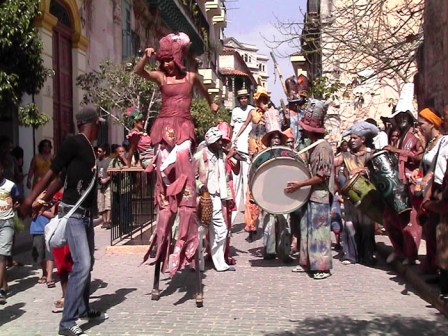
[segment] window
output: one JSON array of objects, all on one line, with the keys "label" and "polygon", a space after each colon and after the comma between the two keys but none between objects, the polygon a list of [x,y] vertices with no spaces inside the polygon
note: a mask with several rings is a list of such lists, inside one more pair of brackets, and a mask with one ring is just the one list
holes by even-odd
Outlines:
[{"label": "window", "polygon": [[131,3],[127,0],[122,0],[122,59],[125,60],[132,56],[132,42],[131,21]]}]

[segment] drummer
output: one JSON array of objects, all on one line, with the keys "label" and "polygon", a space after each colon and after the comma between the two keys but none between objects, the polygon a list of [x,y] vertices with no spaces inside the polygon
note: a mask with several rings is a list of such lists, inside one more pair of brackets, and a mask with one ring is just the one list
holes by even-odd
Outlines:
[{"label": "drummer", "polygon": [[[357,262],[367,265],[373,265],[375,262],[374,253],[375,249],[374,226],[374,222],[364,213],[359,209],[346,197],[344,198],[345,212],[345,222],[342,235],[343,246],[341,262],[345,265],[353,264]],[[367,171],[365,166],[366,162],[371,158],[373,151],[368,145],[372,143],[374,138],[378,133],[378,128],[374,125],[365,121],[361,121],[352,126],[343,136],[350,135],[349,150],[342,153],[335,158],[335,167],[337,172],[342,166],[344,176],[347,181],[358,174],[366,175]]]},{"label": "drummer", "polygon": [[410,183],[409,179],[414,169],[418,168],[424,153],[424,149],[422,144],[416,135],[417,128],[413,125],[416,121],[413,115],[409,109],[404,110],[404,108],[396,111],[391,117],[402,135],[397,147],[389,145],[384,147],[384,149],[398,156],[398,171],[400,180],[406,185],[410,187],[410,195],[412,206],[411,214],[406,213],[399,215],[391,211],[385,211],[383,222],[392,244],[394,248],[394,252],[389,255],[386,261],[390,263],[398,257],[404,258],[403,264],[415,264],[418,257],[418,251],[422,234],[421,226],[417,222],[417,210],[421,201],[418,197],[414,197],[412,194],[413,187]]},{"label": "drummer", "polygon": [[309,138],[314,145],[309,151],[309,155],[307,161],[310,167],[312,177],[303,181],[292,181],[288,182],[284,189],[286,193],[293,193],[305,186],[311,186],[311,192],[309,200],[304,207],[304,214],[301,218],[300,229],[301,227],[301,239],[300,246],[299,265],[292,270],[295,272],[311,272],[314,280],[319,280],[327,278],[331,275],[332,263],[330,219],[331,202],[334,194],[334,178],[333,151],[331,146],[324,138],[326,131],[324,125],[324,120],[327,107],[323,101],[311,100],[308,104],[303,119],[298,123],[304,131],[304,135]]},{"label": "drummer", "polygon": [[[265,260],[274,259],[278,256],[283,262],[288,263],[294,260],[290,257],[291,245],[291,232],[288,221],[288,214],[272,214],[265,211],[262,219],[263,229],[263,243],[264,247],[263,252],[263,256]],[[266,126],[267,132],[262,139],[262,143],[267,147],[285,145],[288,138],[281,130],[280,122],[273,112],[268,111],[266,114]]]}]

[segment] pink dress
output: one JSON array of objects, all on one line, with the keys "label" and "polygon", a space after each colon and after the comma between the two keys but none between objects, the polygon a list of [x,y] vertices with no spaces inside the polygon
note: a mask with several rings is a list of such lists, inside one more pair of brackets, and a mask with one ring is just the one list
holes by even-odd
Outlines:
[{"label": "pink dress", "polygon": [[[198,232],[196,208],[196,187],[190,149],[177,150],[175,163],[162,172],[167,176],[162,176],[160,168],[167,156],[174,146],[189,140],[195,144],[194,127],[191,116],[190,109],[192,98],[192,85],[187,74],[184,82],[171,84],[164,83],[160,88],[162,95],[162,109],[151,130],[150,136],[153,146],[158,145],[155,162],[157,179],[155,190],[155,202],[159,210],[155,236],[144,259],[148,259],[152,249],[157,246],[156,256],[151,264],[162,262],[162,272],[166,271],[169,262],[171,276],[188,264],[192,261],[198,246]],[[179,227],[177,240],[173,251],[171,251],[172,227],[177,214],[179,217]]]},{"label": "pink dress", "polygon": [[191,116],[190,110],[192,99],[192,85],[189,81],[187,76],[184,83],[164,84],[160,87],[162,95],[162,108],[157,119],[152,126],[150,135],[153,145],[159,144],[165,141],[170,147],[188,140],[195,142],[194,125]]}]

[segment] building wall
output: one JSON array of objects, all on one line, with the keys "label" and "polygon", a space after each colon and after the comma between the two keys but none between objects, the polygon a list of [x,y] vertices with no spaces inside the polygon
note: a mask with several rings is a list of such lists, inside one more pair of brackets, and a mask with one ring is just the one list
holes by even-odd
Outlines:
[{"label": "building wall", "polygon": [[[401,90],[406,82],[412,82],[416,68],[413,64],[408,72],[409,76],[405,79],[398,76],[375,71],[374,65],[370,66],[374,60],[369,59],[368,55],[348,51],[344,43],[339,44],[333,35],[350,37],[350,31],[353,27],[350,16],[339,15],[346,4],[345,0],[321,0],[320,5],[322,23],[323,21],[321,40],[323,50],[322,55],[322,76],[328,77],[332,83],[338,81],[344,86],[328,101],[329,105],[327,129],[329,129],[329,140],[334,143],[339,142],[341,132],[351,126],[354,122],[373,117],[382,126],[380,117],[390,115],[393,107],[398,100]],[[403,3],[403,0],[389,0],[387,6],[392,9]],[[381,32],[381,28],[372,27],[372,35],[376,29]],[[395,18],[389,15],[389,25]],[[362,83],[362,77],[371,77],[366,81]],[[347,32],[341,31],[342,27],[347,27]],[[373,24],[371,18],[369,24]],[[364,23],[361,18],[360,24]],[[366,4],[370,1],[365,0]]]},{"label": "building wall", "polygon": [[419,99],[421,105],[432,106],[441,111],[443,107],[448,104],[448,2],[436,0],[425,0],[424,27],[423,63],[419,65],[419,70],[423,82],[423,86]]}]

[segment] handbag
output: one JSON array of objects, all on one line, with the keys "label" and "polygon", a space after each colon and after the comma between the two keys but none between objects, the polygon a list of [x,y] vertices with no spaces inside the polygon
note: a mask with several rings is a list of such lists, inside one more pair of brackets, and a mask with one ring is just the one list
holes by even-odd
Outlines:
[{"label": "handbag", "polygon": [[51,251],[51,249],[63,247],[67,244],[66,233],[66,227],[68,220],[74,213],[78,209],[80,205],[88,195],[92,188],[96,183],[96,173],[94,173],[92,180],[86,191],[85,191],[77,202],[66,215],[61,218],[57,215],[53,218],[50,221],[45,227],[45,231],[44,233],[45,237],[45,241],[47,249]]}]

